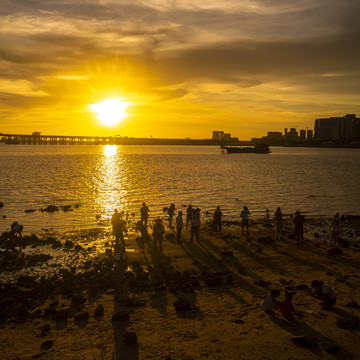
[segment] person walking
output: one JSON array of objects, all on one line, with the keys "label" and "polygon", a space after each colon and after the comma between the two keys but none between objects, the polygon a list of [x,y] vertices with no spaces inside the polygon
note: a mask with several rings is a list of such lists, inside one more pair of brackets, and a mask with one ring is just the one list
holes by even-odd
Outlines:
[{"label": "person walking", "polygon": [[179,211],[176,219],[177,237],[177,242],[180,243],[181,241],[181,234],[183,227],[183,220],[182,215],[183,217],[183,212],[181,211]]},{"label": "person walking", "polygon": [[190,242],[193,243],[193,236],[195,235],[197,242],[201,242],[199,240],[199,235],[201,222],[200,221],[200,210],[198,207],[193,213],[191,220],[191,235]]},{"label": "person walking", "polygon": [[249,234],[249,215],[251,214],[247,207],[248,206],[244,206],[242,212],[240,214],[241,219],[242,217],[241,226],[242,230],[242,234],[244,234],[244,227],[246,227],[247,233],[248,236]]},{"label": "person walking", "polygon": [[280,207],[277,207],[277,211],[274,213],[275,219],[275,239],[277,240],[279,237],[281,241],[282,239],[282,235],[283,219],[283,215]]},{"label": "person walking", "polygon": [[154,245],[154,250],[158,249],[157,248],[157,243],[159,243],[159,248],[161,253],[162,251],[162,246],[163,236],[165,232],[165,229],[160,218],[157,218],[154,225],[153,229]]},{"label": "person walking", "polygon": [[147,222],[148,220],[149,214],[148,214],[150,210],[149,209],[145,202],[144,203],[143,201],[142,206],[140,209],[141,217],[141,221],[145,226],[145,227],[147,226]]},{"label": "person walking", "polygon": [[214,211],[213,218],[213,230],[217,232],[219,227],[219,232],[222,233],[221,222],[222,217],[222,213],[220,209],[220,206],[217,206],[216,210]]}]

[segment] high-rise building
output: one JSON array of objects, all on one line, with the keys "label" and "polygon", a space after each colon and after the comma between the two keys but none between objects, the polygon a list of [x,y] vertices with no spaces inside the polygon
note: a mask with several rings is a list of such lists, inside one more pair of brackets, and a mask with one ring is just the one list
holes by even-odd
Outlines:
[{"label": "high-rise building", "polygon": [[306,130],[301,129],[300,132],[300,136],[299,136],[301,141],[305,141],[306,139]]}]

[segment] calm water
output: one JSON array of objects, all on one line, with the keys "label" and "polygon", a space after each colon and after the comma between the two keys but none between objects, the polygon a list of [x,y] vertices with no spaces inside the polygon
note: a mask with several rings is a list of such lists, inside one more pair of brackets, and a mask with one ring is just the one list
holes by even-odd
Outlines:
[{"label": "calm water", "polygon": [[[285,214],[299,210],[316,216],[331,215],[336,212],[348,214],[360,214],[360,165],[360,149],[317,149],[272,147],[272,154],[223,154],[218,147],[156,146],[62,146],[0,145],[0,199],[5,205],[0,211],[0,231],[8,230],[13,220],[22,223],[26,232],[37,232],[44,228],[53,228],[60,231],[76,228],[88,228],[96,225],[95,215],[102,215],[102,219],[109,218],[114,208],[136,213],[136,220],[139,216],[139,208],[144,200],[149,206],[152,216],[165,216],[162,209],[173,201],[178,209],[184,209],[183,205],[192,204],[201,208],[204,218],[206,211],[211,211],[220,204],[226,219],[237,219],[243,205],[247,205],[254,216],[263,216],[267,207],[273,212],[276,206],[281,206]],[[25,214],[26,209],[40,209],[50,205],[73,205],[80,202],[80,207],[70,212],[43,213],[39,211]]]}]

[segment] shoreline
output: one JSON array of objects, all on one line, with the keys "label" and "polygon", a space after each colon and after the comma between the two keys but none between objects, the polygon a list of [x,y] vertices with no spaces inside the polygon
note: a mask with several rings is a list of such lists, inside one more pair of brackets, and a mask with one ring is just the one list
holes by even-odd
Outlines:
[{"label": "shoreline", "polygon": [[[141,253],[134,233],[127,240],[128,248],[135,250],[128,253],[129,269],[127,284],[128,292],[122,301],[116,301],[112,287],[112,262],[104,250],[89,263],[90,250],[66,250],[80,259],[78,265],[67,268],[60,266],[58,277],[36,281],[24,276],[14,285],[1,283],[1,318],[0,335],[4,356],[8,359],[166,359],[315,359],[321,358],[356,359],[360,354],[357,344],[358,329],[342,329],[338,327],[339,318],[345,321],[355,320],[356,326],[360,325],[360,309],[346,306],[354,301],[360,303],[360,279],[358,273],[360,262],[359,234],[360,220],[356,218],[343,229],[354,237],[347,248],[341,248],[342,254],[328,256],[329,247],[309,240],[300,248],[292,238],[293,226],[291,222],[284,224],[285,239],[276,242],[265,240],[273,230],[261,219],[253,227],[249,236],[243,236],[237,224],[228,223],[223,226],[224,234],[214,233],[207,223],[202,225],[199,243],[189,244],[189,232],[184,232],[184,242],[175,244],[173,232],[166,227],[167,239],[163,242],[164,254],[155,252],[146,244],[145,253]],[[261,301],[272,287],[281,290],[281,300],[287,291],[293,292],[295,308],[300,314],[295,321],[289,322],[277,312],[269,317],[260,308]],[[338,296],[337,303],[331,311],[323,311],[316,300],[305,294],[313,279],[321,279],[331,285]],[[309,219],[307,232],[327,226],[322,219]],[[98,241],[97,235],[79,231],[78,245],[92,236],[94,241]],[[136,333],[137,343],[127,344],[128,333]],[[104,310],[102,315],[94,317],[94,311],[100,304]],[[186,310],[177,311],[174,304],[179,300]],[[294,344],[302,335],[308,343]],[[114,320],[113,315],[123,313],[123,320]]]}]

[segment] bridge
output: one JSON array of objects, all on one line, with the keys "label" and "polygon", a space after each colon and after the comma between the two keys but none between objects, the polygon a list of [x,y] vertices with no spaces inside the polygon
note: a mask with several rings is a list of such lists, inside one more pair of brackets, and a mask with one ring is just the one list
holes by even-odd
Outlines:
[{"label": "bridge", "polygon": [[[43,135],[39,132],[35,132],[30,135],[18,134],[10,134],[0,133],[0,137],[6,138],[5,139],[6,144],[41,145],[122,145],[196,145],[219,146],[221,141],[210,139],[188,139],[190,138],[180,139],[154,138],[138,138],[130,137],[108,136],[75,136],[53,135]],[[251,145],[251,141],[234,141],[226,145]]]}]

